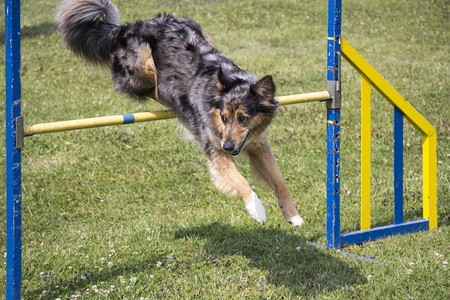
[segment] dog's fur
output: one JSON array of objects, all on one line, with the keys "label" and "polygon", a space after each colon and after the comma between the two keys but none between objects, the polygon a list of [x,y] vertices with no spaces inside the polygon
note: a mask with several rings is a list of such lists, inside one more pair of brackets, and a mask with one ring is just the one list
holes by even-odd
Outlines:
[{"label": "dog's fur", "polygon": [[209,36],[198,24],[188,18],[176,18],[169,15],[158,15],[151,20],[139,21],[118,25],[120,18],[116,7],[108,0],[64,0],[59,6],[55,20],[59,27],[63,40],[74,53],[95,64],[106,65],[111,68],[115,89],[138,99],[153,98],[162,104],[174,110],[179,121],[198,142],[209,160],[209,167],[212,179],[219,189],[230,194],[238,195],[243,201],[251,217],[261,224],[266,223],[266,215],[262,203],[239,171],[232,157],[243,151],[247,152],[253,173],[264,180],[275,191],[284,218],[294,226],[301,226],[303,222],[291,199],[275,160],[266,139],[266,130],[275,114],[278,104],[275,98],[275,87],[272,77],[268,75],[259,80],[254,76],[240,69],[230,60],[215,49]]}]

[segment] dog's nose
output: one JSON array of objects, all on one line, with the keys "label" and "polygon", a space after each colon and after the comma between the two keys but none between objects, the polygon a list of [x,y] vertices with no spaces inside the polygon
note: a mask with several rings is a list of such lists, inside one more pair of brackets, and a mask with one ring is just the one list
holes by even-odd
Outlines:
[{"label": "dog's nose", "polygon": [[224,146],[222,146],[225,151],[229,152],[233,150],[234,148],[234,144],[231,142],[230,141],[226,141],[223,145]]}]

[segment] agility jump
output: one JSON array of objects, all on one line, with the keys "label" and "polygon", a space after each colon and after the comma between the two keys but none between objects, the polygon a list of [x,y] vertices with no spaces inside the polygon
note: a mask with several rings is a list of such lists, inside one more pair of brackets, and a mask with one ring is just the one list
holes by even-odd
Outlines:
[{"label": "agility jump", "polygon": [[[176,116],[174,112],[170,110],[161,110],[163,111],[145,112],[134,113],[119,115],[102,117],[82,119],[37,124],[28,126],[24,124],[24,136],[30,136],[30,135],[73,130],[93,128],[98,127],[111,126],[135,123],[162,120],[176,118]],[[325,90],[320,92],[316,92],[285,96],[276,97],[276,100],[282,105],[286,105],[302,103],[326,101],[329,97],[329,93]]]},{"label": "agility jump", "polygon": [[[327,105],[327,247],[338,248],[347,245],[366,242],[389,236],[420,231],[437,229],[436,129],[416,110],[369,64],[341,37],[341,0],[329,0],[328,5],[327,82],[327,91],[298,95],[278,97],[280,104],[288,104],[317,101],[326,101]],[[5,0],[6,93],[6,191],[7,213],[7,270],[6,299],[20,299],[21,283],[21,200],[21,152],[24,145],[24,137],[44,133],[149,121],[171,118],[175,115],[170,111],[137,113],[116,116],[31,125],[25,125],[20,110],[21,99],[20,76],[20,0]],[[361,99],[362,103],[361,116],[362,130],[361,157],[361,230],[342,234],[340,230],[340,147],[341,69],[341,57],[345,58],[361,75]],[[370,89],[372,85],[394,108],[394,224],[370,229],[370,151]],[[423,136],[423,219],[410,222],[403,222],[403,118],[407,119]]]}]

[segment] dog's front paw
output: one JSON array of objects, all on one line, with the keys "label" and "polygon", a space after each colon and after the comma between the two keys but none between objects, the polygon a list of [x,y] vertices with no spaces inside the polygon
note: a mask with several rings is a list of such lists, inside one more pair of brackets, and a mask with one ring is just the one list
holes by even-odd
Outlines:
[{"label": "dog's front paw", "polygon": [[246,208],[250,216],[255,220],[262,225],[266,222],[266,215],[264,207],[262,203],[258,197],[253,191],[252,194],[252,200],[246,206]]},{"label": "dog's front paw", "polygon": [[304,224],[304,220],[298,215],[296,216],[295,216],[291,218],[286,220],[289,223],[293,226],[296,227],[300,227]]}]

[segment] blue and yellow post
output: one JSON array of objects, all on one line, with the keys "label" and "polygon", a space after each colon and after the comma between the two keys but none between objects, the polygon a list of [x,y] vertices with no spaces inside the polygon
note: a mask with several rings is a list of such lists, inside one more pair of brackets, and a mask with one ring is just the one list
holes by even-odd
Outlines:
[{"label": "blue and yellow post", "polygon": [[341,50],[341,0],[329,0],[328,9],[328,32],[327,55],[327,89],[331,98],[327,103],[327,247],[336,248],[340,247],[340,122],[341,90],[340,66]]}]

